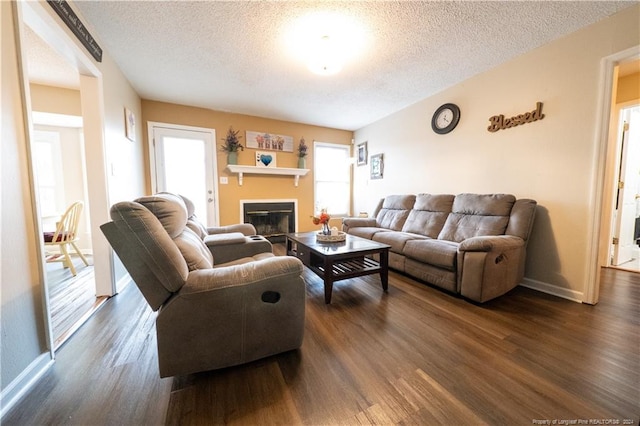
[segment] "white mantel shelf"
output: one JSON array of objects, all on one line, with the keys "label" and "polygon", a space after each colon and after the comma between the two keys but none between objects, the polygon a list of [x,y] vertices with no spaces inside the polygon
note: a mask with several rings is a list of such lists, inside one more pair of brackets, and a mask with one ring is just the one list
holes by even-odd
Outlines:
[{"label": "white mantel shelf", "polygon": [[226,170],[229,172],[238,174],[238,182],[241,187],[243,184],[243,175],[246,174],[280,175],[288,175],[294,177],[294,184],[297,188],[299,180],[299,177],[306,175],[309,171],[309,169],[290,168],[268,167],[263,167],[240,165],[227,165]]}]

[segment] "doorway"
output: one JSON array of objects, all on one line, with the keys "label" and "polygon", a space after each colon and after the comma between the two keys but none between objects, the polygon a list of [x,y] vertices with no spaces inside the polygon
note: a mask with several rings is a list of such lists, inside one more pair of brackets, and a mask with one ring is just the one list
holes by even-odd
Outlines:
[{"label": "doorway", "polygon": [[614,207],[612,213],[612,236],[610,266],[622,269],[640,272],[640,202],[640,102],[633,101],[632,105],[619,107],[619,121],[618,125],[619,161],[617,169],[617,192]]},{"label": "doorway", "polygon": [[182,195],[190,199],[195,204],[195,211],[200,220],[208,226],[215,226],[219,225],[218,190],[215,178],[217,174],[217,163],[215,151],[215,130],[150,122],[149,126],[152,185],[154,192],[170,192]]},{"label": "doorway", "polygon": [[[594,186],[592,233],[593,237],[589,248],[590,260],[587,265],[587,280],[583,299],[583,303],[596,304],[599,298],[601,267],[611,267],[612,252],[611,247],[613,236],[613,214],[617,197],[617,191],[621,151],[620,138],[618,134],[619,113],[620,103],[625,102],[620,95],[619,85],[621,81],[621,67],[624,74],[631,70],[630,74],[634,80],[640,78],[640,44],[625,50],[606,57],[602,59],[601,96],[599,102],[600,107],[598,133],[600,143],[597,154],[596,171]],[[634,105],[640,102],[637,87],[629,91],[631,95],[626,101],[634,101]]]},{"label": "doorway", "polygon": [[[27,127],[31,165],[31,185],[37,221],[38,254],[43,291],[47,341],[52,357],[55,351],[114,291],[111,261],[107,243],[95,237],[99,224],[105,221],[105,207],[108,203],[104,149],[104,121],[100,107],[102,87],[100,73],[88,57],[76,47],[42,4],[27,2],[18,2],[17,7],[27,109],[29,122]],[[45,244],[45,231],[53,231],[52,242],[59,242],[55,231],[64,214],[77,200],[82,206],[75,233],[61,233],[67,236],[71,234],[78,237],[69,247],[69,257],[56,255],[60,249],[54,244]],[[49,264],[47,254],[65,262]],[[85,145],[85,139],[92,142]]]},{"label": "doorway", "polygon": [[[51,325],[54,348],[58,348],[107,297],[96,297],[96,289],[93,262],[92,237],[90,224],[86,166],[84,151],[85,147],[82,128],[82,117],[32,111],[33,128],[32,139],[32,157],[34,162],[41,224],[44,234],[53,237],[57,231],[63,215],[71,205],[79,202],[77,226],[74,232],[76,240],[73,245],[62,246],[53,244],[45,244],[46,280],[51,317]],[[32,96],[39,91],[34,89]],[[70,229],[62,231],[69,233]]]}]

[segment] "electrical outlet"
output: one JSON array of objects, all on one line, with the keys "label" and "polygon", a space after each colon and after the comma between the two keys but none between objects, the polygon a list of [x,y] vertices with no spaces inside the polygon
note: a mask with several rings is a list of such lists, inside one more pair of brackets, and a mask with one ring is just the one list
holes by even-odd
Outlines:
[{"label": "electrical outlet", "polygon": [[222,176],[219,178],[220,184],[228,184],[228,177],[224,176]]}]

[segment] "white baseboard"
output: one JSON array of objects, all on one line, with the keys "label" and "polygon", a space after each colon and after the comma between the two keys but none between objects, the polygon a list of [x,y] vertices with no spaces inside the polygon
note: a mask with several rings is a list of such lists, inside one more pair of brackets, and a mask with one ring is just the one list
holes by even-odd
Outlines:
[{"label": "white baseboard", "polygon": [[0,423],[5,414],[17,403],[21,400],[24,396],[51,367],[55,363],[48,352],[41,355],[37,358],[15,379],[0,393]]},{"label": "white baseboard", "polygon": [[582,303],[584,299],[584,293],[573,290],[568,289],[551,284],[539,281],[525,277],[520,284],[522,286],[559,297],[570,300],[575,302]]}]

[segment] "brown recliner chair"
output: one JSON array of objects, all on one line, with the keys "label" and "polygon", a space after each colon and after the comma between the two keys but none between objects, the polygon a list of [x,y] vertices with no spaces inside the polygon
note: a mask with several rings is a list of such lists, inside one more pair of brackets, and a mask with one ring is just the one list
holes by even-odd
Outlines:
[{"label": "brown recliner chair", "polygon": [[[161,377],[192,373],[237,365],[300,347],[303,339],[305,307],[305,286],[302,276],[302,263],[294,257],[276,257],[270,251],[255,253],[255,245],[241,243],[240,248],[229,244],[238,256],[232,262],[214,265],[215,259],[201,238],[187,227],[187,209],[183,200],[177,195],[164,193],[138,199],[133,202],[119,202],[111,208],[111,221],[100,227],[154,312],[158,311],[156,323],[159,369]],[[250,251],[243,256],[242,247]]]}]

